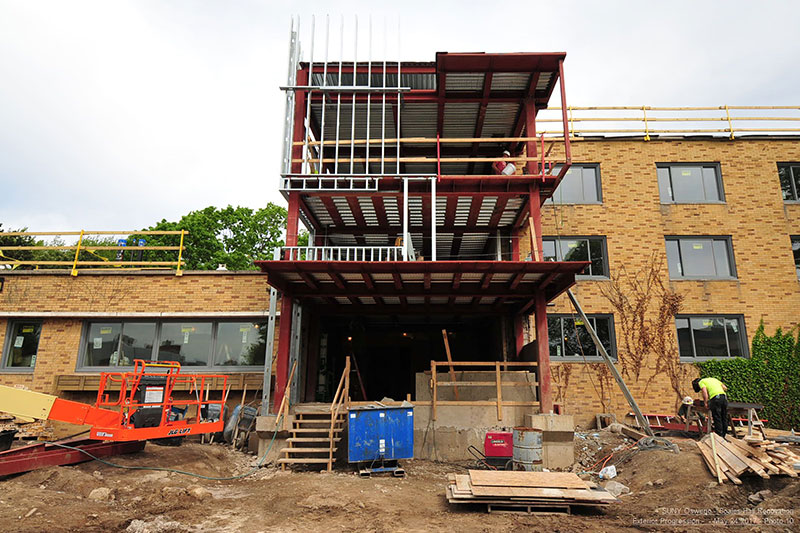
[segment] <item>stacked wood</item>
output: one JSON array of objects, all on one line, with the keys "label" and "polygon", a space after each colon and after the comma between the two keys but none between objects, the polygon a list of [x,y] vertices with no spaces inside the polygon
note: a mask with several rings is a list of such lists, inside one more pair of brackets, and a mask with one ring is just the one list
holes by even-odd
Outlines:
[{"label": "stacked wood", "polygon": [[739,486],[742,482],[739,476],[743,474],[754,474],[766,479],[773,475],[787,475],[791,477],[799,477],[794,465],[800,463],[800,457],[786,446],[767,440],[751,437],[744,439],[739,439],[729,436],[724,439],[715,433],[711,433],[696,443],[710,471],[717,478],[719,485],[728,480]]},{"label": "stacked wood", "polygon": [[469,470],[469,474],[448,474],[448,484],[446,488],[446,496],[450,504],[486,504],[488,512],[507,509],[532,512],[552,511],[570,513],[573,506],[604,506],[619,500],[596,484],[582,480],[575,473],[549,472],[522,472]]}]

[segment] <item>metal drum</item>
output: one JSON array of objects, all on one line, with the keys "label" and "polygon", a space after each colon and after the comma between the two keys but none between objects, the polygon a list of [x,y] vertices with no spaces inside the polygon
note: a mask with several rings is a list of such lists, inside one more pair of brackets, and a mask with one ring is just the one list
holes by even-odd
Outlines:
[{"label": "metal drum", "polygon": [[542,429],[524,427],[515,427],[513,430],[513,470],[536,471],[542,471]]}]

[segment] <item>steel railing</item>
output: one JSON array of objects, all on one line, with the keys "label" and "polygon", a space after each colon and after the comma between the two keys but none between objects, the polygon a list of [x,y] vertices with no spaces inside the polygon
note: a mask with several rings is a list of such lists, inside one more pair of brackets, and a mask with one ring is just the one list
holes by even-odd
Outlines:
[{"label": "steel railing", "polygon": [[326,246],[312,247],[286,246],[277,249],[274,258],[278,260],[299,261],[362,261],[366,262],[387,261],[403,261],[403,246],[379,246],[375,247],[365,246]]}]

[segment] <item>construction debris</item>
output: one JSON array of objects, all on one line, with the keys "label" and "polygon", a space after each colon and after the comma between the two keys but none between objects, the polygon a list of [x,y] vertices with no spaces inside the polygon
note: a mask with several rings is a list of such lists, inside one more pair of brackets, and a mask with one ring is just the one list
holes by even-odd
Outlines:
[{"label": "construction debris", "polygon": [[18,439],[52,440],[54,437],[54,429],[48,421],[35,420],[31,418],[15,416],[11,414],[0,412],[0,431],[17,431],[13,438]]},{"label": "construction debris", "polygon": [[722,484],[726,479],[739,486],[743,483],[739,477],[742,473],[755,474],[767,480],[772,475],[786,475],[797,478],[796,465],[800,464],[800,457],[787,447],[773,441],[748,437],[743,440],[731,437],[723,438],[712,432],[696,443],[711,473],[718,479],[718,483]]},{"label": "construction debris", "polygon": [[486,504],[488,512],[503,510],[510,510],[528,512],[563,512],[569,514],[573,507],[586,506],[602,506],[618,501],[614,495],[593,483],[582,480],[576,474],[557,472],[521,472],[470,470],[468,475],[456,474],[448,474],[448,484],[446,488],[446,496],[450,504]]}]

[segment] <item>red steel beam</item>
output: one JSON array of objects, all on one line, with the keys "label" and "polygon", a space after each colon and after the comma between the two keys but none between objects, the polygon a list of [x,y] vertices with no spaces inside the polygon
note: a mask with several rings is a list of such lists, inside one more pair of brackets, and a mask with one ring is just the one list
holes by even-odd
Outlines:
[{"label": "red steel beam", "polygon": [[386,210],[384,202],[382,197],[378,196],[372,196],[371,200],[374,208],[379,225],[384,227],[388,227],[389,225],[388,219],[386,215]]},{"label": "red steel beam", "polygon": [[546,305],[547,301],[543,292],[540,291],[535,297],[535,314],[534,318],[536,333],[537,352],[538,356],[537,362],[538,384],[538,399],[542,413],[550,413],[553,409],[553,405],[551,389],[551,376],[549,350],[548,329],[546,311]]},{"label": "red steel beam", "polygon": [[119,442],[103,441],[82,438],[59,441],[59,443],[76,449],[71,449],[48,443],[37,443],[0,452],[0,476],[4,476],[21,473],[48,467],[75,464],[94,460],[88,455],[78,450],[82,450],[96,457],[106,457],[137,452],[143,450],[146,444],[145,440]]}]

